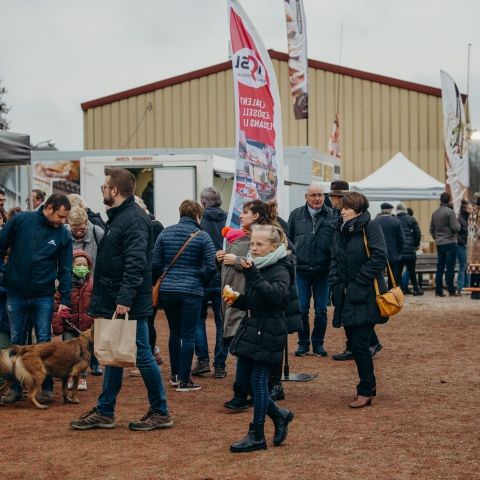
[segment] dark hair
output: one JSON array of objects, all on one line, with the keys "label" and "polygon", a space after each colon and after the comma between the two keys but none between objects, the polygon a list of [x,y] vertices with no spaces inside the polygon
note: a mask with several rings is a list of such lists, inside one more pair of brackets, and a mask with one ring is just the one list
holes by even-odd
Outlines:
[{"label": "dark hair", "polygon": [[220,191],[214,186],[210,186],[203,189],[200,194],[200,198],[201,202],[204,207],[220,207],[222,203],[222,199]]},{"label": "dark hair", "polygon": [[19,206],[10,208],[6,214],[7,221],[11,220],[12,217],[16,214],[21,212],[22,211],[21,207],[17,207]]},{"label": "dark hair", "polygon": [[57,211],[62,207],[69,211],[71,210],[71,204],[67,196],[62,194],[61,194],[56,193],[51,195],[46,199],[44,206],[44,208],[48,207],[48,206],[52,205],[53,209],[53,213]]},{"label": "dark hair", "polygon": [[440,196],[440,202],[444,204],[448,204],[451,200],[451,196],[449,192],[443,192]]},{"label": "dark hair", "polygon": [[118,192],[124,197],[129,197],[133,195],[135,190],[136,184],[136,180],[134,175],[129,170],[121,168],[111,168],[107,167],[104,171],[106,176],[110,176],[109,186],[117,188]]},{"label": "dark hair", "polygon": [[277,207],[272,203],[267,203],[257,199],[247,202],[243,206],[243,210],[250,210],[254,214],[258,214],[258,219],[255,223],[260,225],[269,224],[277,224],[276,217],[276,213]]},{"label": "dark hair", "polygon": [[367,211],[369,207],[369,202],[366,196],[360,193],[356,192],[350,192],[341,198],[341,208],[348,208],[353,210],[357,213],[362,213]]},{"label": "dark hair", "polygon": [[202,216],[204,208],[197,202],[192,200],[184,200],[179,207],[179,211],[180,217],[186,216],[196,220]]},{"label": "dark hair", "polygon": [[32,194],[34,194],[36,200],[42,201],[43,203],[46,197],[46,193],[43,191],[39,189],[33,189],[32,192]]},{"label": "dark hair", "polygon": [[414,212],[412,208],[408,207],[407,208],[407,212],[409,216],[414,216]]}]

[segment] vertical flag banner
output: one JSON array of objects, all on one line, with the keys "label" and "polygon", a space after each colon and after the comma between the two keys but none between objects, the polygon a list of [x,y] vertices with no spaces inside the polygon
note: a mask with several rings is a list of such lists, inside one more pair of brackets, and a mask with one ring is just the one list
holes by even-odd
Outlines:
[{"label": "vertical flag banner", "polygon": [[237,147],[234,185],[227,224],[235,228],[240,226],[240,216],[245,202],[255,199],[259,199],[266,202],[276,200],[280,186],[280,167],[283,163],[283,152],[281,130],[281,109],[277,83],[272,63],[265,46],[247,15],[237,0],[229,0],[228,5],[232,54],[232,67],[235,98],[236,126],[236,143]]},{"label": "vertical flag banner", "polygon": [[340,139],[340,131],[339,114],[337,113],[335,117],[329,137],[328,142],[328,150],[329,154],[339,159],[341,158]]},{"label": "vertical flag banner", "polygon": [[294,108],[294,114],[296,119],[308,119],[308,89],[307,84],[308,62],[307,54],[306,25],[303,4],[303,0],[284,0],[284,4],[286,16],[288,47],[289,61],[288,59],[289,77]]},{"label": "vertical flag banner", "polygon": [[455,212],[458,214],[460,210],[461,201],[464,196],[469,185],[469,169],[468,146],[468,140],[465,115],[462,99],[457,86],[451,77],[445,71],[440,71],[441,82],[444,128],[444,138],[446,154],[446,182],[450,187]]}]

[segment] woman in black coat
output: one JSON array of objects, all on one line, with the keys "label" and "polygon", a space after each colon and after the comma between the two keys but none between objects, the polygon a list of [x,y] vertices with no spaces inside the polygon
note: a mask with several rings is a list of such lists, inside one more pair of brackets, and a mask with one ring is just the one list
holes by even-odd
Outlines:
[{"label": "woman in black coat", "polygon": [[[360,193],[352,192],[342,197],[341,221],[335,234],[332,249],[332,265],[330,277],[333,293],[334,314],[333,327],[344,326],[349,343],[357,366],[360,382],[357,387],[357,397],[349,406],[353,408],[360,408],[371,404],[372,398],[376,393],[376,384],[372,357],[369,347],[374,325],[378,323],[385,323],[388,319],[381,316],[376,303],[376,295],[374,287],[374,279],[378,280],[381,294],[387,291],[383,275],[387,260],[387,249],[381,226],[376,222],[372,222],[368,210],[369,204],[367,198]],[[368,242],[369,256],[364,242]]]},{"label": "woman in black coat", "polygon": [[293,418],[293,413],[286,409],[279,408],[269,395],[268,380],[271,368],[276,366],[282,362],[282,355],[286,344],[288,327],[285,312],[290,289],[294,281],[294,266],[287,258],[285,235],[278,227],[271,225],[254,225],[252,229],[249,255],[241,263],[246,280],[245,294],[240,295],[234,303],[224,295],[225,300],[236,308],[247,310],[247,315],[243,318],[230,346],[230,352],[238,357],[236,380],[246,392],[251,387],[253,397],[254,415],[247,436],[230,447],[232,452],[244,452],[262,449],[266,449],[264,430],[264,423],[266,415],[271,417],[275,425],[274,445],[279,445],[286,439],[288,424]]}]

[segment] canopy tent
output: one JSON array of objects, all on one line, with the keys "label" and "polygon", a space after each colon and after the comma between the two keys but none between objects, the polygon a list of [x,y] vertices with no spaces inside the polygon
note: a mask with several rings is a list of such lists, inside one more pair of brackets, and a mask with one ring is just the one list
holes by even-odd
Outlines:
[{"label": "canopy tent", "polygon": [[362,193],[367,196],[369,200],[419,200],[438,199],[439,195],[445,190],[445,184],[437,180],[425,172],[410,161],[403,154],[399,152],[384,165],[361,181],[352,183],[350,189]]},{"label": "canopy tent", "polygon": [[28,135],[4,131],[0,131],[0,166],[23,165],[30,165],[31,161],[30,144],[30,138]]}]

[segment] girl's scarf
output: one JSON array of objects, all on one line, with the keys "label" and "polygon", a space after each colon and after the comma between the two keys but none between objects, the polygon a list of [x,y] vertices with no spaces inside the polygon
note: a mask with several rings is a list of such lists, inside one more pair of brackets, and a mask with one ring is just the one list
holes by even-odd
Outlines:
[{"label": "girl's scarf", "polygon": [[257,268],[261,269],[276,263],[281,259],[287,256],[287,253],[285,245],[282,242],[277,249],[262,257],[253,257],[250,251],[247,255],[247,259],[252,261]]}]

